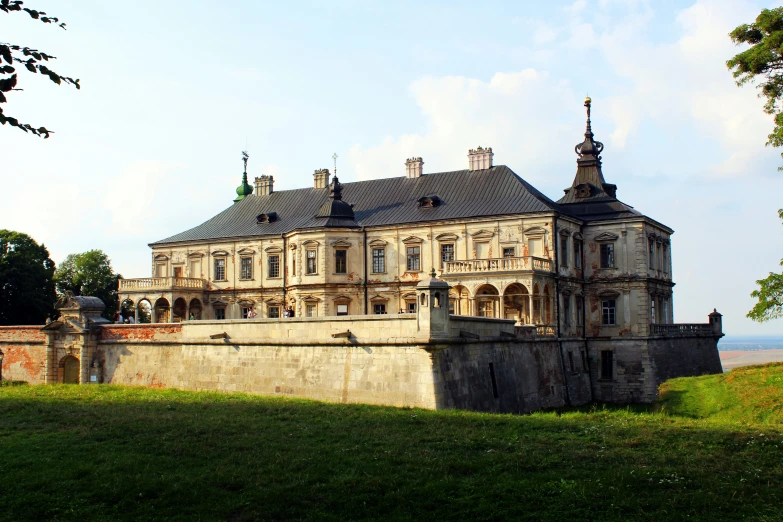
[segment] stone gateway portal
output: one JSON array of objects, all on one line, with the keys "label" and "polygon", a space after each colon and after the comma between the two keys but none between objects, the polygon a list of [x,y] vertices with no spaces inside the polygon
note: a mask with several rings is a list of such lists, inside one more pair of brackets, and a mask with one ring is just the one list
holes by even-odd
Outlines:
[{"label": "stone gateway portal", "polygon": [[78,359],[72,356],[69,356],[64,359],[63,364],[63,384],[79,384],[79,371],[80,367]]}]

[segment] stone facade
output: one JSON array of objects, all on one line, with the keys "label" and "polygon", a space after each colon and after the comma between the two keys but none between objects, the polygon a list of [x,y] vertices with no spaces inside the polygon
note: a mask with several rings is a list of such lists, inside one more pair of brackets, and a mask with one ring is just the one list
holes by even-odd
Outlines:
[{"label": "stone facade", "polygon": [[[576,146],[577,173],[562,199],[553,202],[504,166],[494,166],[492,148],[470,149],[466,171],[426,174],[420,156],[405,161],[405,177],[343,185],[325,169],[315,171],[313,188],[275,192],[272,176],[256,177],[255,190],[247,183],[247,160],[235,204],[202,225],[151,245],[151,278],[120,280],[120,307],[138,323],[148,315],[155,325],[98,325],[90,302],[72,302],[61,321],[46,327],[45,382],[86,382],[100,373],[105,382],[244,391],[385,404],[469,408],[491,411],[518,411],[598,400],[619,402],[654,401],[659,383],[666,378],[722,371],[716,348],[723,329],[716,311],[704,325],[676,325],[673,320],[671,229],[616,199],[617,186],[605,182],[600,155],[605,147],[591,133],[589,97],[584,140]],[[23,377],[33,362],[8,370]],[[281,320],[286,309],[292,310],[295,319]]]},{"label": "stone facade", "polygon": [[[593,400],[612,402],[648,402],[655,399],[658,383],[673,376],[721,371],[715,346],[721,334],[719,321],[682,330],[679,335],[625,339],[621,342],[577,341],[538,336],[536,327],[516,326],[512,320],[449,315],[448,284],[431,276],[416,286],[417,313],[409,314],[308,318],[187,321],[175,324],[106,324],[71,308],[71,315],[43,327],[7,327],[0,330],[0,347],[4,351],[3,378],[38,383],[104,383],[291,396],[346,403],[350,402],[435,409],[452,408],[519,413],[545,408],[585,404]],[[606,351],[612,352],[611,376],[607,380],[601,359]],[[69,371],[69,360],[74,362],[75,372]]]}]

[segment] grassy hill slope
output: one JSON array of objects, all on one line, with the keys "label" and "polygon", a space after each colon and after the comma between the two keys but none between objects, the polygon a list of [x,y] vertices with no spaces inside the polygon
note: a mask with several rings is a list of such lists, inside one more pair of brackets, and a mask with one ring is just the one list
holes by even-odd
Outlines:
[{"label": "grassy hill slope", "polygon": [[[0,388],[0,520],[366,520],[371,519],[520,520],[783,520],[783,435],[779,414],[765,414],[769,404],[779,408],[781,365],[712,377],[674,381],[666,385],[662,411],[603,408],[563,413],[551,412],[519,416],[329,404],[311,401],[108,386],[25,386]],[[748,390],[764,382],[763,392]]]},{"label": "grassy hill slope", "polygon": [[729,426],[754,425],[769,425],[779,427],[783,424],[783,363],[771,363],[766,365],[737,368],[726,374],[710,375],[693,378],[681,378],[668,381],[660,387],[661,398],[658,404],[660,410],[671,414],[707,420],[715,424],[725,424]]}]

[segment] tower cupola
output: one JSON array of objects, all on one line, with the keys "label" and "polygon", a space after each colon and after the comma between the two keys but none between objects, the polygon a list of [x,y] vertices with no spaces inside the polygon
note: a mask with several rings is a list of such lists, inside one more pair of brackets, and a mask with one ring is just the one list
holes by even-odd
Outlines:
[{"label": "tower cupola", "polygon": [[591,98],[587,97],[584,102],[587,115],[585,132],[583,141],[577,144],[574,149],[578,157],[577,162],[577,172],[571,187],[564,190],[565,195],[558,203],[579,203],[600,200],[615,200],[617,186],[606,182],[603,176],[601,154],[604,149],[603,143],[595,140],[591,125]]},{"label": "tower cupola", "polygon": [[237,196],[234,200],[234,204],[240,201],[253,192],[253,187],[248,183],[247,172],[247,164],[249,157],[248,153],[243,150],[242,155],[244,166],[244,170],[242,178],[242,183],[236,190]]}]

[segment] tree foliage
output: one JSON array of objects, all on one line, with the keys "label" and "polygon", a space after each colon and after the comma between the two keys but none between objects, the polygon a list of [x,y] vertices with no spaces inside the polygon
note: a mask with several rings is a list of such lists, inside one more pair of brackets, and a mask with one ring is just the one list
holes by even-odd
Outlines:
[{"label": "tree foliage", "polygon": [[118,308],[118,281],[121,276],[114,273],[109,257],[102,250],[92,250],[82,253],[68,255],[54,273],[54,279],[57,291],[60,295],[71,294],[77,296],[91,296],[99,298],[107,305],[103,315],[107,318],[111,319],[114,313]]},{"label": "tree foliage", "polygon": [[[63,76],[50,69],[47,64],[51,60],[57,59],[56,57],[33,48],[4,42],[0,42],[0,104],[7,102],[6,93],[23,90],[17,88],[18,78],[17,70],[21,67],[32,74],[39,73],[48,77],[51,81],[59,85],[64,84],[70,84],[80,89],[79,79]],[[0,10],[7,14],[16,13],[26,13],[33,19],[49,24],[54,24],[65,30],[65,23],[61,23],[58,18],[49,16],[44,12],[23,7],[23,1],[17,0],[0,0]],[[24,131],[46,138],[53,132],[42,126],[36,128],[31,124],[20,122],[17,118],[6,115],[0,105],[0,121],[3,125],[7,123]]]},{"label": "tree foliage", "polygon": [[0,325],[39,325],[44,323],[47,318],[54,316],[55,290],[53,280],[56,264],[50,259],[48,251],[44,245],[39,245],[27,234],[1,229],[0,234]]},{"label": "tree foliage", "polygon": [[[764,279],[755,281],[759,285],[759,289],[752,292],[750,296],[758,299],[756,305],[748,312],[747,317],[758,322],[764,322],[776,318],[783,317],[783,273],[779,274],[770,272],[768,277]],[[783,221],[783,209],[778,211],[780,217]],[[779,264],[783,267],[783,258]]]}]

